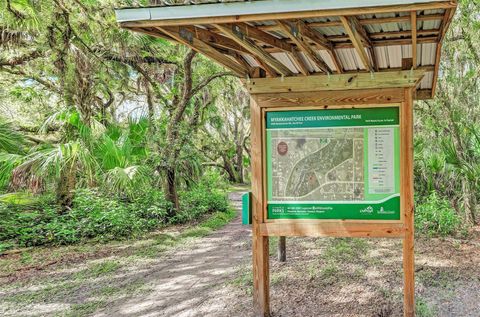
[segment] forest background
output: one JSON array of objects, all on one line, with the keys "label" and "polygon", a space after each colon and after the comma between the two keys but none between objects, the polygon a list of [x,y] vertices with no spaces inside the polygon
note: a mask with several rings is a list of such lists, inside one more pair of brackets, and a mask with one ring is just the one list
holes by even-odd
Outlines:
[{"label": "forest background", "polygon": [[[169,225],[194,221],[209,213],[230,211],[225,192],[231,184],[248,183],[250,156],[249,98],[239,79],[199,54],[161,39],[122,30],[116,24],[113,7],[148,5],[147,1],[97,0],[0,0],[0,253],[16,248],[44,245],[75,244],[93,239],[101,241],[134,237]],[[480,83],[480,4],[476,1],[461,0],[455,18],[445,40],[436,99],[415,102],[415,177],[416,227],[419,234],[468,237],[471,228],[480,221],[479,207],[480,199]]]}]

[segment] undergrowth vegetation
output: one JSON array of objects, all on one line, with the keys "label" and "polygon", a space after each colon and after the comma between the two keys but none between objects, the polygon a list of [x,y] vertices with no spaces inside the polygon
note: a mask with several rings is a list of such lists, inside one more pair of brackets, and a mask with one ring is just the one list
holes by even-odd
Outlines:
[{"label": "undergrowth vegetation", "polygon": [[134,237],[146,232],[171,224],[183,223],[196,220],[204,215],[214,212],[227,213],[229,207],[225,192],[203,182],[181,193],[181,208],[174,218],[167,218],[169,203],[165,200],[163,192],[156,190],[142,191],[132,199],[124,199],[106,194],[94,189],[79,189],[76,193],[72,208],[68,213],[59,213],[58,207],[54,202],[53,198],[47,196],[31,204],[22,204],[0,203],[0,251],[15,247],[24,247],[44,245],[64,245],[82,242],[92,239],[103,241]]}]

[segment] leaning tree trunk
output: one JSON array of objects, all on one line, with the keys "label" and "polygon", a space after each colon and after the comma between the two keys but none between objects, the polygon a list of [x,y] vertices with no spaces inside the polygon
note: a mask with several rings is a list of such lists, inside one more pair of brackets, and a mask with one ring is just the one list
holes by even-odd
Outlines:
[{"label": "leaning tree trunk", "polygon": [[56,194],[56,198],[57,202],[61,208],[61,213],[65,213],[70,210],[73,204],[74,194],[75,194],[76,180],[74,171],[69,169],[61,172],[59,181],[57,185]]}]

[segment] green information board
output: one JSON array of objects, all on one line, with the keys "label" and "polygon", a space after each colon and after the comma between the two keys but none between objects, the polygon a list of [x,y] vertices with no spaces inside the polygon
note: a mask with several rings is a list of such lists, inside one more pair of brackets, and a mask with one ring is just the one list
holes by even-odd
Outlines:
[{"label": "green information board", "polygon": [[399,176],[400,156],[399,107],[327,110],[281,111],[266,112],[267,209],[269,219],[305,219],[400,220],[400,183]]}]

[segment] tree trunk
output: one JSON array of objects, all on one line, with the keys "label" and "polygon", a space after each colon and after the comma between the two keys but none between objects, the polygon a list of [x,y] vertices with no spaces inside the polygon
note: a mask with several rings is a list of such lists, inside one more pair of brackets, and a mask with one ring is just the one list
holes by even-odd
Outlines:
[{"label": "tree trunk", "polygon": [[60,178],[57,186],[56,195],[56,199],[61,208],[61,213],[65,213],[72,207],[76,182],[75,173],[71,170],[66,170],[61,172]]},{"label": "tree trunk", "polygon": [[235,170],[228,158],[224,156],[222,156],[223,162],[223,167],[227,174],[229,182],[234,183],[238,182],[237,181],[237,176],[235,172]]},{"label": "tree trunk", "polygon": [[168,210],[167,216],[170,218],[174,216],[179,209],[179,203],[178,194],[176,186],[176,175],[175,168],[168,168],[166,172],[166,180],[167,178],[166,187],[166,200],[171,203],[171,205]]},{"label": "tree trunk", "polygon": [[243,170],[243,146],[242,142],[236,144],[236,169],[237,179],[238,183],[244,183]]}]

